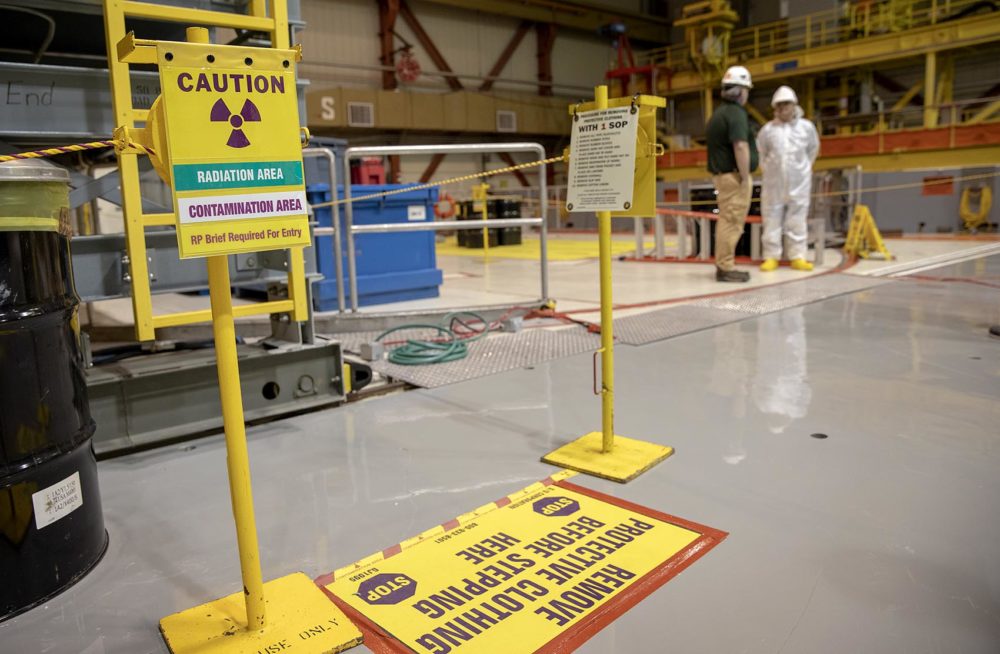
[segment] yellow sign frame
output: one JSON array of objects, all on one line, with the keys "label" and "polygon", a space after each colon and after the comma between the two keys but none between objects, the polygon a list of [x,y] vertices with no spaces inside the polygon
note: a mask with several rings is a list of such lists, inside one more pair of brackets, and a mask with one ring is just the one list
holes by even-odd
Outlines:
[{"label": "yellow sign frame", "polygon": [[[284,50],[290,49],[289,26],[285,0],[251,0],[248,15],[192,9],[130,0],[104,0],[104,22],[112,96],[117,135],[142,147],[121,150],[118,154],[128,263],[136,338],[140,341],[155,340],[157,329],[210,321],[213,313],[208,308],[192,311],[154,314],[145,230],[151,227],[175,226],[175,213],[144,213],[140,191],[138,158],[146,148],[155,150],[152,131],[146,129],[156,112],[152,109],[136,108],[133,104],[129,65],[157,63],[154,42],[139,40],[126,31],[126,20],[141,20],[214,26],[269,34],[273,48]],[[288,250],[288,299],[234,306],[233,315],[238,317],[288,312],[297,321],[308,320],[307,292],[302,248],[295,247]]]},{"label": "yellow sign frame", "polygon": [[[666,99],[658,96],[638,94],[631,97],[608,98],[606,108],[635,107],[639,114],[632,202],[628,210],[611,212],[611,217],[651,217],[655,215],[656,207],[657,158],[665,152],[663,145],[657,142],[656,117],[657,109],[666,107]],[[595,100],[576,104],[569,105],[567,112],[571,115],[580,112],[591,111],[601,108]]]}]

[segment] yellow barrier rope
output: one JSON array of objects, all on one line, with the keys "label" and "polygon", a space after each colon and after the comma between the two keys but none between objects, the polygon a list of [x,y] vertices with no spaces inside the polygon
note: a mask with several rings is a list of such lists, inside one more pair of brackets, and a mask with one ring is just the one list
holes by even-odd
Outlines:
[{"label": "yellow barrier rope", "polygon": [[378,198],[420,190],[448,185],[497,175],[549,164],[565,160],[565,156],[561,155],[550,158],[467,175],[455,177],[439,181],[412,185],[402,188],[345,199],[340,199],[311,205],[314,209]]},{"label": "yellow barrier rope", "polygon": [[8,155],[0,155],[0,163],[5,163],[20,160],[42,158],[54,156],[67,153],[98,149],[103,149],[115,146],[115,142],[111,140],[97,141],[44,149]]},{"label": "yellow barrier rope", "polygon": [[[348,199],[340,199],[312,205],[314,209],[385,197],[393,195],[454,184],[566,161],[568,157],[564,154],[545,159],[451,178],[439,181],[412,185],[402,188],[364,195]],[[50,148],[8,155],[0,155],[0,164],[13,161],[49,157],[67,153],[114,147],[120,145],[113,140],[98,141]],[[859,194],[916,188],[936,185],[995,178],[1000,172],[979,174],[954,177],[860,189]],[[657,203],[657,207],[675,207],[716,205],[716,201],[709,200],[682,202],[667,202]],[[851,194],[850,190],[842,190],[811,193],[810,198],[832,197]],[[154,155],[152,150],[136,143],[128,143],[129,147],[140,149],[149,155]],[[563,205],[561,201],[547,201],[548,204]]]}]

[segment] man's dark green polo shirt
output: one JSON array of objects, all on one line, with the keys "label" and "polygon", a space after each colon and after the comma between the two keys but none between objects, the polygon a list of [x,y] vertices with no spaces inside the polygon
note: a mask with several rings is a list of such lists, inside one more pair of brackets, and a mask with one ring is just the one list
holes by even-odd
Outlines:
[{"label": "man's dark green polo shirt", "polygon": [[758,164],[758,153],[756,145],[756,135],[751,128],[748,115],[744,107],[735,102],[723,100],[714,112],[707,126],[707,168],[710,173],[719,174],[738,171],[732,143],[745,140],[749,143],[750,157],[750,172],[756,171]]}]

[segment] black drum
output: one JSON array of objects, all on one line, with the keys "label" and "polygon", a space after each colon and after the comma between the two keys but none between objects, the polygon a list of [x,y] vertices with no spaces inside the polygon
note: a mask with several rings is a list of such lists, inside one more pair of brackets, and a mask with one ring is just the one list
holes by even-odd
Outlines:
[{"label": "black drum", "polygon": [[76,582],[99,561],[107,546],[92,438],[95,426],[89,411],[76,314],[79,301],[73,285],[69,238],[68,177],[66,172],[42,161],[0,164],[0,581],[0,621],[41,603]]}]

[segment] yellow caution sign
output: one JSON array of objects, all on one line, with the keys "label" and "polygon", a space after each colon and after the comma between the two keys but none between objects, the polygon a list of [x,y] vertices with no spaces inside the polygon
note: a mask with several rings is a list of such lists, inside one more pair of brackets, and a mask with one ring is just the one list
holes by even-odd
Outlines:
[{"label": "yellow caution sign", "polygon": [[156,47],[162,88],[162,105],[152,108],[152,121],[163,120],[164,136],[154,139],[160,160],[170,162],[165,174],[172,183],[180,256],[186,258],[303,246],[309,245],[309,236],[293,61],[299,52],[291,50],[215,46],[210,44],[158,42]]},{"label": "yellow caution sign", "polygon": [[548,479],[317,581],[364,631],[367,645],[380,652],[374,641],[382,640],[385,651],[399,651],[398,644],[420,653],[571,651],[721,541],[727,534],[562,481]]}]

